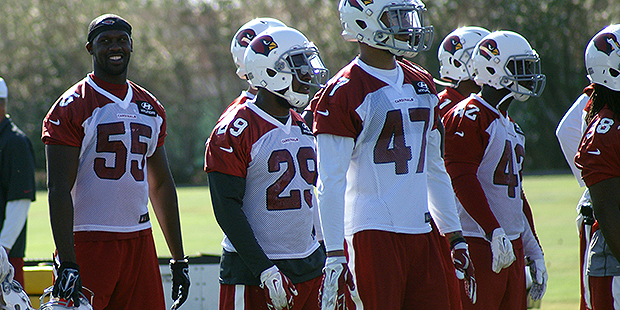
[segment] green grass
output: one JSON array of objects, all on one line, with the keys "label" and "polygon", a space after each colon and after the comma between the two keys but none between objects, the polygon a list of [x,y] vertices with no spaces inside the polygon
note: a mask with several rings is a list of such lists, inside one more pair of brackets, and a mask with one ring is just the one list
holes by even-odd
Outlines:
[{"label": "green grass", "polygon": [[[578,185],[572,175],[551,175],[547,176],[524,176],[524,188],[534,214],[537,232],[544,249],[549,278],[549,285],[541,306],[541,310],[578,309],[579,293],[578,239],[574,220],[576,215],[575,206],[583,190]],[[213,216],[208,188],[204,187],[181,187],[178,189],[184,245],[187,254],[193,256],[200,253],[211,254],[218,254],[222,251],[220,244],[222,233]],[[27,259],[50,259],[54,249],[48,217],[46,192],[37,192],[37,201],[31,205],[28,226]],[[154,221],[154,235],[159,256],[166,257],[170,255],[159,227]]]}]

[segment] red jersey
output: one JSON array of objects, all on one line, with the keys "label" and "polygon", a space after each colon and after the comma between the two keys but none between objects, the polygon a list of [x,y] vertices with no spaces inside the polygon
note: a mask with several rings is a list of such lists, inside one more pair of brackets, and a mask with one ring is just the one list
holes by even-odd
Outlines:
[{"label": "red jersey", "polygon": [[443,91],[438,94],[439,100],[439,104],[438,106],[440,117],[442,117],[453,107],[458,103],[467,98],[461,94],[455,89],[450,87],[446,87]]},{"label": "red jersey", "polygon": [[581,141],[579,149],[575,157],[575,163],[578,168],[582,170],[582,177],[587,186],[589,187],[601,181],[611,178],[620,177],[620,129],[612,111],[606,105],[594,118],[590,123]]}]

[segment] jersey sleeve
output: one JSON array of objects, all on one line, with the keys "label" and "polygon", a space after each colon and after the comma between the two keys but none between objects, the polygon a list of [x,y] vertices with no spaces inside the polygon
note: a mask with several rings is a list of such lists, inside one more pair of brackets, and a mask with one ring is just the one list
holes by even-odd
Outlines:
[{"label": "jersey sleeve", "polygon": [[484,129],[486,122],[482,117],[479,109],[474,100],[459,103],[443,117],[446,133],[445,152],[446,168],[450,176],[456,195],[466,211],[483,229],[487,234],[500,226],[491,209],[483,189],[477,177],[477,171],[484,155],[484,151],[488,143],[489,135]]},{"label": "jersey sleeve", "polygon": [[346,76],[343,75],[332,80],[328,86],[320,90],[317,94],[316,100],[313,113],[314,119],[313,131],[315,135],[322,134],[330,134],[344,137],[357,138],[362,129],[362,120],[355,110],[363,101],[361,86],[351,80]]},{"label": "jersey sleeve", "polygon": [[565,114],[557,126],[555,133],[567,162],[573,174],[581,186],[585,185],[581,178],[579,169],[575,166],[574,157],[577,152],[582,135],[583,135],[582,128],[584,109],[589,98],[587,94],[582,94],[573,104]]},{"label": "jersey sleeve", "polygon": [[81,147],[81,144],[84,137],[84,129],[81,123],[84,119],[84,104],[82,104],[81,95],[73,91],[68,91],[56,101],[43,120],[42,137],[42,141],[46,144],[57,144],[77,147]]},{"label": "jersey sleeve", "polygon": [[441,156],[441,141],[442,137],[437,129],[430,132],[428,147],[428,180],[429,202],[429,210],[438,227],[439,231],[443,234],[461,230],[461,227],[455,203],[456,199],[449,176],[446,171],[443,158]]},{"label": "jersey sleeve", "polygon": [[250,134],[249,130],[245,130],[248,126],[248,120],[241,116],[235,115],[230,115],[217,124],[206,143],[204,171],[208,172],[217,171],[222,173],[244,178],[247,176],[247,168],[251,160],[251,145],[247,142]]}]

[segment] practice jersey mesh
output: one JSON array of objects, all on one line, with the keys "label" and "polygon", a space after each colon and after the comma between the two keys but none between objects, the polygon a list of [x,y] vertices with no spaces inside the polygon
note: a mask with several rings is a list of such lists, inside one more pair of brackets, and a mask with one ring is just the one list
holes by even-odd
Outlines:
[{"label": "practice jersey mesh", "polygon": [[357,59],[341,70],[313,100],[314,118],[314,130],[316,135],[326,134],[354,138],[355,142],[346,178],[345,209],[345,236],[364,230],[380,230],[401,233],[419,234],[430,232],[429,193],[449,198],[454,208],[454,194],[449,184],[444,188],[429,186],[428,156],[440,156],[438,148],[428,149],[429,134],[435,127],[435,112],[438,101],[432,80],[427,72],[414,65],[398,64],[399,75],[395,83],[372,74],[373,70]]},{"label": "practice jersey mesh", "polygon": [[[492,212],[499,223],[511,240],[518,238],[525,229],[525,223],[523,214],[522,187],[522,171],[525,154],[525,135],[515,122],[478,96],[472,93],[468,99],[462,101],[445,114],[443,119],[446,130],[446,164],[459,163],[478,165],[477,176],[486,196],[478,199],[486,199]],[[461,203],[457,201],[464,236],[484,237],[484,233],[478,224],[467,212]]]},{"label": "practice jersey mesh", "polygon": [[123,99],[116,97],[95,83],[91,74],[68,90],[55,104],[44,119],[42,140],[46,144],[56,144],[80,147],[79,165],[75,183],[71,192],[74,205],[74,231],[134,232],[151,227],[148,215],[148,190],[146,161],[164,141],[165,133],[165,112],[162,106],[150,93],[128,80],[127,96]]},{"label": "practice jersey mesh", "polygon": [[[256,106],[251,100],[229,112],[216,125],[207,143],[205,168],[208,173],[214,171],[245,178],[246,186],[242,209],[250,225],[259,244],[269,259],[298,259],[307,257],[319,247],[318,243],[312,233],[313,225],[313,185],[316,179],[316,156],[313,135],[300,116],[291,109],[287,123],[283,124]],[[231,252],[237,252],[228,237],[224,236],[222,243],[224,250]]]}]

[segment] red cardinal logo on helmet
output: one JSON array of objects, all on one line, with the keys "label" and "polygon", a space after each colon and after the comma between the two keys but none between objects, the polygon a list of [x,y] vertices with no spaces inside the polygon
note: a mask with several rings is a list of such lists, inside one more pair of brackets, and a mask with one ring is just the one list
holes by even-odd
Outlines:
[{"label": "red cardinal logo on helmet", "polygon": [[444,50],[453,55],[459,50],[464,48],[458,36],[451,36],[444,42],[443,46]]},{"label": "red cardinal logo on helmet", "polygon": [[597,50],[602,52],[609,56],[614,49],[620,49],[620,45],[615,35],[611,33],[603,33],[596,36],[593,40],[595,46]]},{"label": "red cardinal logo on helmet", "polygon": [[252,29],[244,29],[238,33],[236,37],[236,41],[239,46],[246,47],[249,45],[252,40],[256,35],[255,31]]},{"label": "red cardinal logo on helmet", "polygon": [[486,39],[480,42],[480,54],[488,60],[489,60],[494,56],[496,56],[500,54],[500,52],[497,47],[497,43],[494,40],[490,39]]},{"label": "red cardinal logo on helmet", "polygon": [[251,49],[255,52],[259,54],[261,54],[267,57],[268,57],[270,52],[274,49],[278,47],[278,46],[274,41],[272,37],[268,35],[263,35],[251,41],[250,46]]},{"label": "red cardinal logo on helmet", "polygon": [[[347,0],[348,4],[357,9],[361,11],[363,11],[363,9],[361,5],[358,1],[359,0]],[[368,5],[373,3],[375,1],[371,0],[361,0],[361,1],[364,5]]]}]

